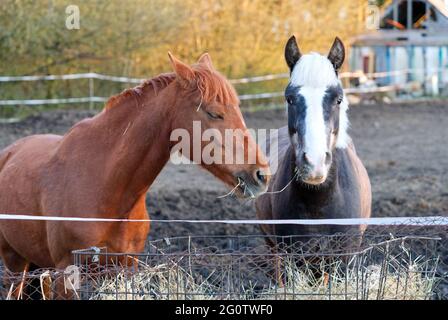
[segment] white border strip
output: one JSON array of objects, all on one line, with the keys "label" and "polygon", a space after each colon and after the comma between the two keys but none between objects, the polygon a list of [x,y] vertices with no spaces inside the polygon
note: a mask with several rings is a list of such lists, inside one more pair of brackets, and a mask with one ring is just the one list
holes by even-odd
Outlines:
[{"label": "white border strip", "polygon": [[394,217],[372,218],[358,218],[336,219],[296,219],[274,220],[197,220],[181,219],[177,220],[137,219],[92,218],[70,217],[41,216],[8,214],[0,214],[0,220],[12,220],[35,221],[60,221],[83,222],[140,222],[163,223],[190,223],[207,224],[211,223],[228,224],[243,224],[258,225],[262,224],[271,225],[291,224],[296,225],[402,225],[425,226],[448,226],[448,217],[441,216],[421,217]]}]

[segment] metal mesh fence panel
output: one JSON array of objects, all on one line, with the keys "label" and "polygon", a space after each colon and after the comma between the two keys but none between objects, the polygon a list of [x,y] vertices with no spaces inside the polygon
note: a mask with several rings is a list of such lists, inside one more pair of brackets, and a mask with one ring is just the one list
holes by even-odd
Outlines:
[{"label": "metal mesh fence panel", "polygon": [[70,299],[113,300],[117,299],[174,300],[240,299],[247,300],[280,299],[378,300],[413,299],[447,299],[448,284],[447,226],[370,226],[363,235],[353,232],[334,234],[315,234],[284,236],[248,235],[196,236],[171,237],[148,242],[144,253],[110,253],[107,248],[90,248],[73,251],[73,266],[65,270],[44,269],[28,272],[12,273],[1,267],[3,282],[0,292],[1,299]]}]

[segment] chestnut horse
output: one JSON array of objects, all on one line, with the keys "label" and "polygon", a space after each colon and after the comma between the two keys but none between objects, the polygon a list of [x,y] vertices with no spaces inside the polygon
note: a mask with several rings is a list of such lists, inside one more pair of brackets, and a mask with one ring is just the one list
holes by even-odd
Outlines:
[{"label": "chestnut horse", "polygon": [[[193,121],[200,121],[202,131],[212,128],[219,131],[223,137],[226,129],[240,130],[245,133],[245,138],[230,151],[236,153],[256,153],[255,162],[238,164],[214,163],[201,165],[219,179],[233,188],[243,181],[245,188],[250,188],[250,194],[255,195],[265,191],[270,173],[266,159],[247,129],[240,110],[236,92],[227,80],[215,70],[208,54],[202,55],[198,62],[191,67],[169,54],[174,73],[162,74],[138,86],[109,99],[103,111],[94,117],[75,124],[64,136],[50,135],[33,135],[19,140],[0,152],[0,214],[18,214],[39,216],[116,218],[129,219],[148,219],[145,201],[147,191],[170,157],[171,150],[176,143],[170,139],[172,130],[182,128],[189,132],[192,140]],[[72,250],[93,247],[107,247],[109,252],[143,252],[150,226],[148,222],[119,222],[26,221],[16,220],[8,221],[0,219],[0,253],[6,267],[13,272],[22,272],[29,269],[49,267],[64,268],[72,263]],[[222,143],[222,153],[229,152]],[[201,142],[203,148],[208,144]]]},{"label": "chestnut horse", "polygon": [[[271,145],[270,162],[277,161],[279,170],[273,175],[267,192],[256,200],[257,218],[262,219],[321,219],[344,218],[369,218],[371,214],[371,188],[369,178],[366,170],[356,153],[353,142],[347,133],[348,121],[347,115],[348,103],[337,74],[344,60],[345,52],[342,42],[336,38],[327,57],[314,53],[302,55],[294,37],[290,37],[285,49],[285,58],[291,72],[290,81],[285,91],[288,114],[288,125],[278,130],[278,146]],[[284,225],[265,225],[261,226],[263,232],[268,235],[284,236],[289,235],[301,235],[301,241],[308,239],[314,234],[333,234],[350,230],[360,234],[365,230],[365,226],[350,227],[346,226],[315,226],[282,224]],[[269,244],[275,246],[275,239],[270,239]]]}]

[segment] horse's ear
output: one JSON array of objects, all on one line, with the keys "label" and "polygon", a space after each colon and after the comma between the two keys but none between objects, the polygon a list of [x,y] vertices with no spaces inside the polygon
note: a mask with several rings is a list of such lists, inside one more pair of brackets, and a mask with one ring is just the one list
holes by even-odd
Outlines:
[{"label": "horse's ear", "polygon": [[194,70],[188,65],[182,62],[172,55],[171,52],[167,52],[170,59],[173,69],[177,76],[182,80],[188,83],[194,80],[195,76]]},{"label": "horse's ear", "polygon": [[207,53],[205,53],[201,55],[201,56],[198,60],[198,64],[202,64],[207,66],[208,68],[213,69],[213,66],[210,55]]},{"label": "horse's ear", "polygon": [[328,55],[328,58],[333,65],[335,70],[338,71],[342,65],[344,61],[345,57],[345,49],[343,44],[341,40],[337,37],[336,37]]},{"label": "horse's ear", "polygon": [[300,58],[301,57],[301,53],[297,44],[295,36],[291,36],[287,42],[284,53],[286,62],[291,72],[292,72],[293,69],[295,65]]}]

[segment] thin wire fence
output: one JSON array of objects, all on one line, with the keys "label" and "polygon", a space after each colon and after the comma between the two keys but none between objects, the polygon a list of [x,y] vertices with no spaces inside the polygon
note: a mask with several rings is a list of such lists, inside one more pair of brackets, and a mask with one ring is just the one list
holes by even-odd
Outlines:
[{"label": "thin wire fence", "polygon": [[[98,96],[95,95],[95,89],[94,80],[98,80],[128,84],[128,85],[141,83],[146,79],[120,76],[113,76],[94,73],[78,73],[80,74],[21,76],[0,76],[0,83],[17,83],[35,81],[77,80],[84,79],[88,79],[89,96],[80,97],[56,98],[40,99],[18,99],[0,100],[0,106],[26,105],[31,106],[51,104],[94,103],[107,101],[108,97]],[[406,69],[383,72],[372,73],[354,72],[345,72],[340,74],[340,79],[374,79],[412,74],[423,71],[418,69]],[[374,93],[387,92],[401,90],[406,90],[415,86],[413,82],[390,85],[385,86],[363,87],[355,87],[347,88],[346,92],[351,94]],[[230,82],[234,85],[255,83],[288,78],[289,73],[282,73],[236,79],[231,79]],[[283,96],[283,92],[277,91],[275,92],[267,92],[246,94],[240,95],[240,100],[245,101],[275,98]],[[435,69],[434,74],[440,71]]]},{"label": "thin wire fence", "polygon": [[[59,299],[120,300],[124,299],[167,300],[185,299],[190,300],[219,300],[232,299],[253,300],[276,299],[300,300],[304,299],[345,300],[448,299],[448,225],[370,225],[364,234],[357,233],[358,228],[349,228],[343,233],[322,232],[314,228],[313,232],[289,236],[267,235],[220,235],[216,236],[196,235],[165,238],[147,242],[146,249],[143,253],[113,253],[106,248],[87,248],[73,251],[73,269],[67,270],[44,269],[31,272],[11,273],[2,268],[3,286],[0,291],[0,299]],[[322,225],[321,230],[329,231],[328,225]]]}]

